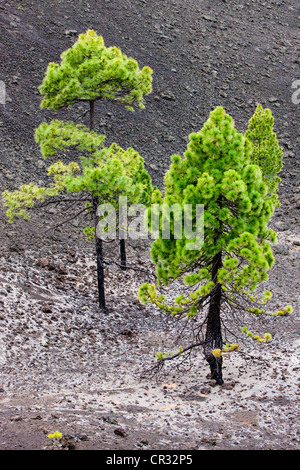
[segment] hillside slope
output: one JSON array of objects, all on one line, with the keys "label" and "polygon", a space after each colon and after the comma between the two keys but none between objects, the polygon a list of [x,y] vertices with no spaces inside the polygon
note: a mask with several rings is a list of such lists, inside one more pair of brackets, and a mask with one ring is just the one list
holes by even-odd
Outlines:
[{"label": "hillside slope", "polygon": [[[20,10],[15,1],[8,0],[0,6],[0,77],[7,85],[7,104],[0,106],[1,142],[0,185],[5,186],[27,180],[28,175],[44,176],[44,166],[33,138],[34,129],[44,120],[50,120],[54,115],[82,122],[85,109],[80,106],[67,113],[41,111],[39,107],[41,98],[37,90],[49,61],[59,61],[61,52],[70,47],[78,35],[90,28],[103,35],[106,45],[117,45],[127,54],[136,58],[141,66],[148,65],[154,69],[153,93],[146,98],[146,110],[130,114],[116,106],[104,104],[97,107],[98,131],[107,134],[108,142],[116,141],[122,146],[133,146],[144,156],[154,180],[161,181],[172,153],[182,153],[185,149],[187,137],[192,131],[199,130],[213,108],[221,104],[234,118],[238,129],[244,131],[257,103],[270,107],[274,115],[278,136],[285,150],[285,168],[282,174],[286,204],[293,195],[299,182],[299,121],[300,105],[292,104],[292,83],[299,78],[299,1],[216,0],[158,1],[135,0],[75,1],[36,2],[25,0],[20,3]],[[16,166],[17,179],[13,178]]]},{"label": "hillside slope", "polygon": [[[67,112],[41,111],[38,90],[48,63],[59,60],[61,52],[70,47],[78,35],[90,28],[103,35],[106,45],[115,45],[138,60],[140,66],[149,65],[154,70],[153,93],[146,98],[146,109],[132,114],[112,104],[98,105],[96,111],[96,128],[107,135],[107,141],[135,147],[144,158],[155,184],[161,184],[171,154],[184,152],[189,133],[200,129],[214,106],[222,105],[235,120],[237,129],[244,132],[258,102],[272,110],[279,140],[284,150],[284,164],[280,189],[281,208],[276,211],[272,224],[278,233],[278,242],[274,248],[276,261],[266,285],[273,293],[276,306],[292,304],[295,312],[292,319],[274,317],[253,327],[256,333],[272,332],[273,340],[269,345],[255,345],[246,339],[239,354],[224,359],[224,385],[217,387],[209,380],[207,365],[201,353],[196,350],[190,369],[169,368],[162,377],[153,377],[144,371],[153,365],[156,351],[178,349],[177,329],[152,307],[138,305],[135,293],[147,274],[129,270],[122,273],[115,265],[107,266],[106,280],[108,311],[106,315],[98,309],[93,246],[85,243],[80,220],[74,220],[54,234],[44,230],[66,216],[50,207],[27,222],[20,220],[10,226],[0,203],[0,449],[50,449],[48,433],[58,430],[63,432],[63,449],[184,449],[188,450],[229,449],[299,449],[299,348],[300,342],[299,311],[300,234],[299,229],[300,200],[299,105],[292,103],[292,83],[300,78],[300,13],[298,0],[87,0],[23,1],[8,0],[0,3],[0,80],[5,81],[7,92],[6,106],[0,104],[0,191],[31,181],[38,182],[44,178],[47,164],[41,157],[33,137],[35,128],[43,121],[55,117],[83,122],[86,108],[78,106]],[[152,270],[146,245],[129,247],[128,256],[131,264]],[[114,247],[109,247],[106,260],[115,259]]]}]

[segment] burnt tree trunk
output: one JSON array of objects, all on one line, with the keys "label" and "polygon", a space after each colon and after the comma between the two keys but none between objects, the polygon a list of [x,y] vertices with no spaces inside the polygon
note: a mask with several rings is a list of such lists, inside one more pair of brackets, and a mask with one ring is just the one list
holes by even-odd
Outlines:
[{"label": "burnt tree trunk", "polygon": [[98,292],[99,300],[99,307],[104,310],[106,310],[105,296],[104,281],[104,268],[103,247],[103,243],[101,239],[97,235],[97,226],[99,222],[99,217],[97,213],[97,209],[99,204],[99,197],[93,197],[93,204],[95,224],[95,231],[96,251],[97,273]]},{"label": "burnt tree trunk", "polygon": [[89,102],[90,106],[90,130],[92,131],[94,130],[95,116],[95,101],[91,101]]},{"label": "burnt tree trunk", "polygon": [[211,379],[215,379],[217,384],[223,384],[222,373],[222,357],[216,358],[212,353],[213,349],[222,349],[222,338],[220,314],[222,291],[221,284],[217,282],[217,277],[218,271],[222,266],[222,252],[220,252],[215,255],[213,259],[211,279],[215,284],[215,285],[212,291],[209,305],[207,321],[207,327],[204,345],[204,351],[205,357],[210,366],[211,374]]},{"label": "burnt tree trunk", "polygon": [[124,239],[120,239],[120,252],[121,264],[121,268],[124,270],[126,270],[126,246],[125,241]]},{"label": "burnt tree trunk", "polygon": [[[95,238],[96,252],[97,274],[98,293],[99,301],[99,307],[104,310],[106,310],[105,296],[104,281],[104,272],[103,243],[101,239],[97,235],[97,226],[99,222],[99,217],[97,211],[99,204],[99,197],[93,196],[92,202],[93,204],[94,219],[95,227]],[[90,131],[94,130],[95,112],[95,102],[90,100]]]}]

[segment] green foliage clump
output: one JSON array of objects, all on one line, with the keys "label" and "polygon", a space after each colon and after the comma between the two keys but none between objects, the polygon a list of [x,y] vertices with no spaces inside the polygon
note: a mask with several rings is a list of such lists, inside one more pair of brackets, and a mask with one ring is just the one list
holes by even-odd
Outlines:
[{"label": "green foliage clump", "polygon": [[[8,207],[7,214],[11,223],[16,216],[29,219],[30,215],[26,209],[32,208],[36,202],[44,202],[47,197],[51,197],[66,193],[74,194],[79,193],[86,194],[92,203],[93,197],[98,197],[100,203],[110,203],[118,209],[118,197],[122,195],[127,196],[129,202],[149,204],[152,191],[152,185],[150,176],[144,166],[144,159],[132,147],[125,150],[115,143],[108,147],[103,147],[103,136],[99,136],[94,132],[90,132],[85,126],[76,125],[72,122],[66,122],[55,120],[48,124],[44,123],[40,125],[35,134],[36,140],[40,145],[41,151],[44,157],[52,155],[69,147],[76,147],[90,156],[82,156],[79,161],[66,164],[59,160],[48,168],[48,175],[53,177],[53,183],[48,187],[39,187],[34,184],[23,185],[13,192],[5,191],[3,195],[4,204]],[[87,210],[91,207],[88,205]]]},{"label": "green foliage clump", "polygon": [[278,142],[276,134],[273,130],[274,124],[274,119],[270,109],[265,109],[259,104],[252,118],[250,119],[248,128],[245,134],[246,138],[252,143],[253,148],[251,160],[261,168],[264,182],[268,185],[268,195],[272,199],[276,206],[280,206],[277,194],[279,184],[281,180],[278,174],[281,170],[283,166],[282,157],[282,149]]},{"label": "green foliage clump", "polygon": [[39,144],[41,153],[44,158],[54,155],[59,151],[64,151],[69,147],[76,147],[83,152],[88,152],[91,157],[98,151],[104,147],[106,137],[90,130],[89,128],[82,124],[76,124],[72,121],[67,121],[67,122],[56,119],[53,119],[50,124],[43,122],[35,131],[35,141]]},{"label": "green foliage clump", "polygon": [[15,217],[29,219],[30,215],[28,209],[33,208],[36,203],[43,203],[48,198],[54,197],[60,194],[65,188],[65,179],[74,176],[76,172],[80,170],[79,166],[76,162],[72,162],[66,165],[59,161],[48,169],[48,174],[53,175],[54,181],[47,187],[39,186],[33,183],[25,184],[21,185],[18,189],[11,191],[6,190],[2,192],[2,197],[3,203],[7,210],[6,214],[10,223],[14,221]]},{"label": "green foliage clump", "polygon": [[269,333],[265,333],[263,337],[254,334],[250,331],[249,331],[247,327],[243,327],[241,330],[242,332],[252,339],[258,342],[263,343],[270,342],[272,339],[272,335]]},{"label": "green foliage clump", "polygon": [[136,103],[140,108],[144,108],[143,97],[152,91],[152,69],[147,66],[140,69],[136,60],[127,56],[117,47],[106,47],[102,36],[97,35],[95,31],[89,30],[84,34],[80,34],[78,39],[72,47],[61,54],[61,64],[51,62],[48,66],[46,75],[39,89],[44,98],[41,104],[42,108],[58,109],[62,107],[70,106],[76,102],[107,99],[125,104],[132,111],[132,104]]},{"label": "green foliage clump", "polygon": [[[195,240],[179,239],[164,239],[160,237],[154,241],[151,248],[152,258],[157,267],[158,282],[167,284],[172,280],[191,269],[197,264],[197,269],[185,276],[185,284],[194,285],[204,280],[210,280],[213,258],[221,250],[224,254],[223,264],[218,273],[218,281],[228,290],[232,290],[235,284],[242,288],[249,287],[254,290],[259,282],[267,278],[267,273],[274,261],[269,241],[275,240],[275,233],[267,227],[274,210],[273,203],[266,198],[267,186],[263,180],[260,167],[251,161],[251,146],[246,138],[235,130],[232,118],[221,108],[217,108],[199,132],[191,134],[189,143],[183,158],[178,155],[172,156],[172,162],[165,178],[164,194],[161,198],[162,202],[170,206],[175,203],[184,208],[184,204],[204,205],[204,235],[203,246],[198,250],[188,250],[187,245]],[[171,224],[171,235],[175,226]],[[193,229],[197,221],[193,220]]]}]

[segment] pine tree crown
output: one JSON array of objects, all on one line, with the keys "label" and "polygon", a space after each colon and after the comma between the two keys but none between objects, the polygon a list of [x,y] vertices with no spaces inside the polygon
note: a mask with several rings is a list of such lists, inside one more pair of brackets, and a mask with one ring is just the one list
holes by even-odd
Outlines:
[{"label": "pine tree crown", "polygon": [[263,180],[261,168],[251,160],[253,148],[248,139],[236,130],[233,120],[221,106],[211,112],[209,118],[200,131],[189,136],[189,143],[183,157],[176,155],[172,155],[170,168],[165,177],[164,191],[161,195],[162,202],[170,205],[180,203],[183,208],[185,204],[204,205],[204,243],[200,250],[186,250],[187,244],[193,242],[184,238],[180,239],[171,238],[167,240],[160,237],[153,242],[151,250],[152,258],[157,267],[158,281],[166,283],[191,269],[196,264],[202,268],[210,267],[214,256],[221,251],[229,257],[219,274],[219,279],[225,284],[234,280],[242,286],[256,287],[259,282],[267,278],[267,272],[275,261],[268,241],[274,240],[275,233],[267,227],[274,210],[274,202],[266,197],[269,188]]},{"label": "pine tree crown", "polygon": [[114,46],[109,48],[105,46],[103,37],[92,30],[87,30],[86,34],[80,34],[73,46],[61,54],[61,64],[51,62],[48,66],[45,76],[39,90],[43,97],[41,108],[58,109],[62,107],[67,107],[78,101],[93,101],[103,99],[107,99],[120,102],[133,111],[134,104],[144,109],[143,97],[152,92],[152,69],[147,66],[140,69],[136,60],[122,53],[120,49]]}]

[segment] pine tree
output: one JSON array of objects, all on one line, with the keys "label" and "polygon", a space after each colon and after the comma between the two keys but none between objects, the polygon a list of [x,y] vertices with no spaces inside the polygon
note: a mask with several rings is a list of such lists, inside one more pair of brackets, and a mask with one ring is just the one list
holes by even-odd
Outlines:
[{"label": "pine tree", "polygon": [[[85,34],[81,34],[73,46],[61,54],[61,63],[59,64],[53,62],[48,65],[46,75],[39,89],[43,97],[41,108],[57,109],[67,107],[79,102],[89,102],[90,130],[93,131],[95,127],[95,105],[96,101],[109,100],[122,104],[129,110],[134,111],[134,105],[144,109],[144,97],[152,92],[152,70],[147,66],[139,69],[138,62],[124,54],[116,47],[106,47],[102,36],[97,35],[95,31],[89,29]],[[102,241],[96,236],[97,269],[100,298],[100,305],[105,309],[104,285],[103,250]],[[120,247],[122,266],[126,268],[125,240],[120,240]],[[95,211],[99,204],[97,196],[93,202]],[[95,222],[97,218],[95,214]]]},{"label": "pine tree", "polygon": [[143,98],[152,91],[152,70],[146,66],[139,70],[138,63],[132,58],[128,57],[117,47],[106,47],[102,36],[97,35],[93,30],[88,30],[85,34],[81,34],[73,46],[61,54],[61,64],[51,62],[48,66],[46,74],[39,89],[43,97],[42,108],[57,109],[68,107],[78,102],[88,102],[91,106],[98,100],[109,100],[121,103],[131,110],[136,103],[141,109],[145,107]]},{"label": "pine tree", "polygon": [[[74,145],[79,149],[90,153],[90,158],[81,161],[81,163],[71,162],[68,166],[59,162],[48,169],[54,177],[54,182],[50,188],[39,188],[35,185],[24,185],[13,194],[5,193],[4,200],[7,206],[10,220],[16,215],[28,217],[28,213],[25,208],[33,205],[35,201],[43,201],[46,196],[57,196],[60,191],[74,192],[87,191],[92,195],[91,207],[94,217],[94,227],[99,224],[97,209],[103,196],[112,195],[113,191],[109,188],[109,184],[114,185],[116,195],[122,190],[129,194],[142,184],[140,179],[133,180],[133,170],[128,161],[131,157],[141,172],[141,179],[145,179],[145,189],[151,186],[142,158],[132,149],[125,151],[115,144],[99,153],[99,147],[104,141],[104,136],[100,136],[95,133],[95,102],[102,100],[109,100],[119,103],[133,112],[135,106],[144,109],[144,97],[152,91],[152,71],[148,66],[140,69],[137,62],[124,54],[116,47],[106,47],[103,38],[90,29],[85,34],[81,34],[73,46],[61,54],[61,64],[53,63],[49,64],[44,78],[39,90],[43,97],[40,107],[55,110],[69,107],[77,103],[87,102],[89,106],[89,130],[84,126],[76,125],[71,121],[64,123],[55,119],[50,125],[44,123],[37,129],[36,138],[39,142],[44,156]],[[103,245],[95,230],[99,300],[100,307],[105,309]],[[121,256],[123,269],[126,262],[124,242],[121,242]],[[75,188],[75,181],[83,184],[72,191],[71,187]],[[76,171],[81,171],[81,176],[75,177]],[[132,186],[126,188],[125,181]],[[112,174],[106,172],[109,167]]]},{"label": "pine tree", "polygon": [[[97,255],[101,258],[97,261],[103,265],[102,239],[97,236],[96,228],[100,221],[97,210],[99,204],[109,204],[118,211],[119,207],[119,196],[126,196],[128,203],[140,203],[149,206],[152,189],[151,179],[144,165],[144,159],[132,148],[125,150],[114,143],[109,147],[104,147],[104,136],[100,136],[83,125],[76,125],[72,122],[65,122],[54,120],[50,124],[42,123],[36,131],[35,137],[41,148],[41,152],[45,158],[68,148],[77,148],[86,155],[80,157],[79,162],[71,162],[65,165],[60,159],[48,168],[48,176],[53,177],[53,182],[47,187],[42,187],[32,183],[22,185],[14,191],[4,191],[2,195],[4,204],[7,208],[7,216],[10,222],[13,222],[15,217],[30,218],[30,212],[36,204],[42,205],[51,202],[57,204],[67,202],[76,203],[80,208],[77,214],[90,214],[93,222],[92,226],[88,225],[84,230],[88,239],[95,238],[101,241],[100,250],[98,246]],[[104,278],[99,278],[103,271],[98,272],[99,305],[102,309],[106,307],[104,287]]]},{"label": "pine tree", "polygon": [[[194,209],[197,204],[203,206],[204,210],[203,218],[204,230],[202,245],[189,250],[189,244],[197,241],[195,236],[192,240],[184,232],[182,238],[176,237],[175,226],[175,211],[167,221],[171,223],[171,236],[167,239],[163,237],[164,221],[162,214],[160,218],[159,236],[153,243],[151,249],[152,259],[157,269],[157,284],[143,284],[139,290],[139,298],[142,303],[152,302],[170,315],[182,318],[190,317],[199,324],[198,341],[184,349],[180,348],[174,358],[197,346],[203,346],[205,357],[210,366],[211,376],[219,384],[223,384],[222,371],[222,353],[239,349],[239,345],[234,343],[224,345],[222,333],[222,312],[242,309],[252,315],[272,314],[263,306],[272,294],[266,290],[261,299],[253,294],[260,283],[268,278],[268,272],[274,263],[274,259],[270,243],[275,241],[276,233],[267,227],[275,207],[273,199],[268,197],[268,187],[264,180],[260,167],[252,162],[252,143],[235,129],[233,120],[220,106],[211,113],[209,118],[200,131],[191,135],[184,157],[173,155],[169,171],[165,175],[164,192],[154,191],[153,202],[158,205],[165,204],[169,207],[181,206],[182,210],[180,217],[183,226],[184,206],[191,205]],[[159,286],[168,286],[175,280],[181,278],[184,284],[183,292],[170,303],[164,295],[160,295],[158,291]],[[266,342],[271,338],[268,333],[263,338],[253,334],[244,328],[244,332],[258,341]],[[192,211],[189,216],[195,230],[198,216]],[[288,305],[283,311],[273,312],[273,314],[289,314],[292,308]],[[158,358],[161,364],[170,357],[159,354]],[[156,209],[152,208],[149,214],[149,221]]]}]

